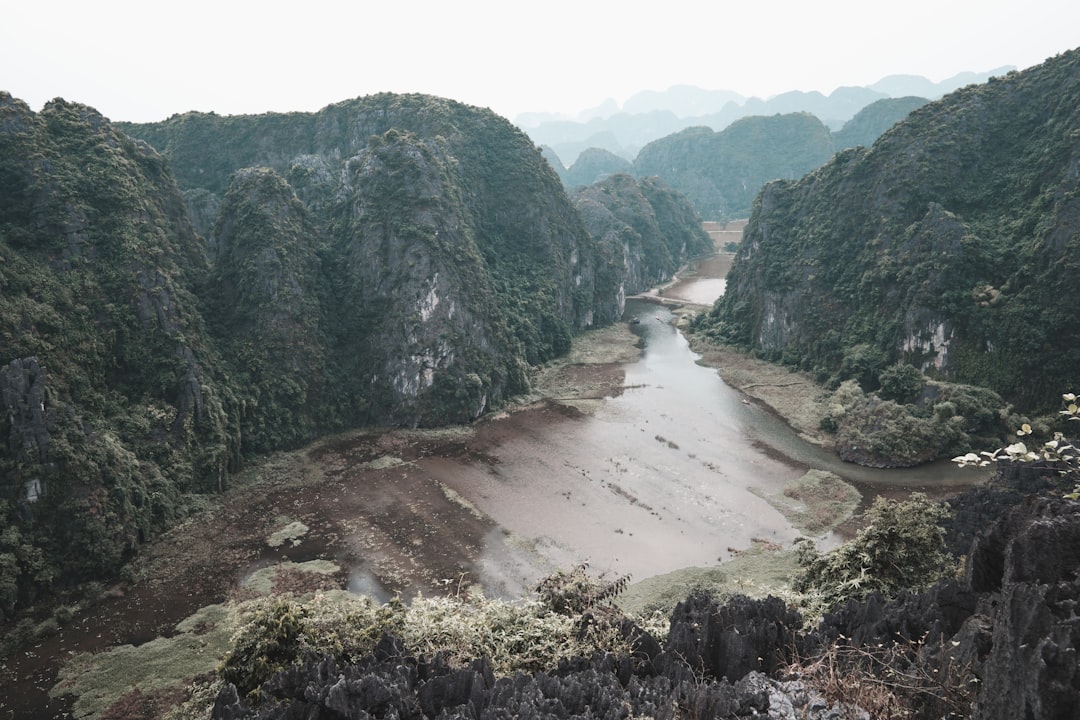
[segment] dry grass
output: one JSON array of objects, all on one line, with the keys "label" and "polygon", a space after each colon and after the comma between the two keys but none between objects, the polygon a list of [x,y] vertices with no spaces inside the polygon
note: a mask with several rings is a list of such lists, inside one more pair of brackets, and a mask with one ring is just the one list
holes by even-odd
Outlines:
[{"label": "dry grass", "polygon": [[913,718],[964,718],[970,715],[977,681],[969,666],[952,658],[943,639],[935,648],[928,647],[925,637],[915,641],[902,638],[891,644],[881,644],[872,647],[851,645],[842,636],[817,656],[796,661],[787,669],[818,691],[830,702],[848,710],[842,718],[865,717],[857,710],[863,710],[876,720],[909,720]]},{"label": "dry grass", "polygon": [[630,584],[614,602],[627,614],[647,617],[657,613],[668,616],[675,606],[693,593],[704,593],[721,600],[739,594],[755,597],[777,596],[788,597],[792,594],[789,585],[798,568],[793,552],[779,550],[776,544],[764,539],[755,539],[751,548],[742,551],[734,558],[714,567],[690,567]]}]

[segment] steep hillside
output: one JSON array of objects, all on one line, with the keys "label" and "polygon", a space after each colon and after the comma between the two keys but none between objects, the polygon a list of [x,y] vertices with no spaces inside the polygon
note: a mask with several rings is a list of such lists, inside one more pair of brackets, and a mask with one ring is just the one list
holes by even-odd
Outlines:
[{"label": "steep hillside", "polygon": [[1034,68],[966,88],[920,108],[866,149],[847,150],[802,180],[773,182],[762,190],[727,283],[727,294],[700,326],[708,332],[827,376],[865,364],[870,350],[878,369],[900,359],[941,377],[992,388],[1023,407],[1055,405],[1060,393],[1080,383],[1075,357],[1080,349],[1080,317],[1071,291],[1080,264],[1080,53],[1073,50]]},{"label": "steep hillside", "polygon": [[858,112],[837,131],[833,133],[834,144],[837,150],[856,147],[861,145],[869,147],[885,132],[915,109],[927,103],[927,98],[908,96],[904,97],[883,99],[870,104]]},{"label": "steep hillside", "polygon": [[606,150],[598,148],[590,148],[581,153],[571,167],[561,174],[564,184],[569,188],[587,185],[617,173],[632,173],[632,163]]},{"label": "steep hillside", "polygon": [[[626,276],[625,287],[647,288],[669,279],[688,258],[712,252],[712,242],[686,198],[655,178],[638,180],[627,174],[616,174],[590,186],[578,188],[573,194],[573,201],[602,257],[598,269],[612,275],[612,281]],[[608,308],[596,308],[604,323],[616,319],[621,312],[617,303]]]},{"label": "steep hillside", "polygon": [[42,590],[67,581],[102,577],[138,546],[177,519],[181,493],[220,487],[239,449],[239,434],[229,413],[232,395],[191,290],[209,268],[165,161],[149,147],[120,133],[92,108],[56,100],[34,115],[25,103],[0,92],[0,398],[5,412],[0,417],[0,569],[0,614],[7,614]]},{"label": "steep hillside", "polygon": [[[784,122],[777,119],[750,118],[729,133],[720,133],[723,139],[705,128],[694,128],[654,142],[642,150],[642,157],[633,164],[606,150],[594,147],[584,151],[570,168],[558,173],[568,188],[590,184],[617,172],[635,173],[641,176],[655,175],[678,186],[693,198],[699,211],[716,218],[744,217],[749,214],[749,201],[766,181],[794,175],[799,167],[807,171],[823,160],[826,144],[820,130],[812,122],[797,130],[796,120]],[[883,133],[917,107],[928,101],[921,98],[881,99],[863,108],[838,131],[831,133],[832,147],[837,150],[862,145],[869,146]],[[777,151],[795,159],[792,163],[777,162]],[[744,182],[722,182],[723,177],[744,177]],[[756,157],[764,158],[764,165],[757,170],[753,166]],[[717,214],[721,208],[731,208],[726,215]],[[771,172],[782,174],[769,178]]]},{"label": "steep hillside", "polygon": [[[126,131],[153,144],[168,158],[196,216],[219,205],[235,171],[250,167],[270,167],[295,193],[325,249],[325,280],[334,290],[325,310],[336,351],[328,357],[332,369],[353,380],[335,413],[361,420],[414,424],[472,419],[494,402],[525,389],[524,367],[564,352],[573,333],[587,326],[595,298],[588,238],[549,166],[524,135],[490,112],[431,97],[384,94],[335,104],[318,112],[229,117],[191,113],[150,125],[124,125]],[[205,226],[212,248],[220,241],[213,226]]]},{"label": "steep hillside", "polygon": [[787,115],[757,116],[740,119],[719,133],[705,127],[691,128],[653,142],[643,148],[634,161],[634,174],[640,177],[656,175],[687,196],[699,214],[706,219],[717,219],[747,217],[754,198],[764,183],[780,178],[795,179],[824,163],[833,153],[833,141],[827,126],[808,112]]},{"label": "steep hillside", "polygon": [[[139,545],[183,517],[187,494],[222,488],[245,456],[299,445],[327,432],[370,424],[416,426],[470,421],[529,388],[528,368],[565,352],[576,331],[620,317],[624,295],[646,289],[641,283],[669,272],[693,243],[676,234],[676,245],[648,246],[614,269],[606,264],[606,249],[593,241],[548,163],[524,135],[490,112],[431,97],[383,95],[340,103],[317,113],[228,118],[195,113],[121,131],[91,108],[57,99],[37,114],[4,92],[0,96],[0,397],[5,412],[0,418],[0,621],[43,593],[110,576]],[[645,222],[666,228],[700,223],[663,190],[649,187]]]},{"label": "steep hillside", "polygon": [[596,147],[629,158],[650,142],[691,127],[709,127],[718,132],[743,117],[810,112],[831,128],[839,128],[867,106],[882,99],[916,96],[935,99],[966,85],[983,82],[991,77],[1003,75],[1015,67],[1002,67],[986,72],[964,72],[936,83],[919,76],[889,76],[868,87],[838,87],[827,96],[817,91],[789,91],[764,99],[757,97],[748,98],[729,90],[707,90],[690,86],[674,86],[664,91],[643,91],[628,99],[621,107],[611,99],[598,106],[581,112],[575,121],[541,113],[526,113],[517,117],[514,122],[524,129],[537,144],[549,146],[570,165],[576,162],[577,156],[587,148]]}]

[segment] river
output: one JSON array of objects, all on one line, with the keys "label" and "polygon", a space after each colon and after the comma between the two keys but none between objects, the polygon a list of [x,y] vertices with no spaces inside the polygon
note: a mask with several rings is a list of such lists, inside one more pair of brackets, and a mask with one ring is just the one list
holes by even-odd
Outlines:
[{"label": "river", "polygon": [[[675,328],[673,312],[655,303],[630,299],[624,318],[644,341],[640,360],[625,366],[624,389],[581,416],[557,417],[530,415],[508,420],[501,441],[485,450],[491,461],[479,463],[444,457],[427,460],[424,469],[494,522],[498,529],[489,534],[477,572],[489,592],[514,594],[551,568],[566,568],[586,559],[595,571],[641,579],[690,566],[712,566],[751,546],[755,538],[787,546],[801,533],[764,498],[783,492],[784,486],[810,469],[830,470],[861,489],[865,503],[880,493],[900,498],[917,489],[943,494],[970,485],[974,476],[946,462],[905,470],[877,470],[843,463],[835,454],[804,440],[770,409],[744,400],[742,393],[726,385],[714,369],[700,365],[686,338]],[[693,298],[699,303],[723,287],[699,269],[698,276],[663,291],[666,298]],[[816,539],[821,547],[834,546],[841,538],[832,532]]]}]

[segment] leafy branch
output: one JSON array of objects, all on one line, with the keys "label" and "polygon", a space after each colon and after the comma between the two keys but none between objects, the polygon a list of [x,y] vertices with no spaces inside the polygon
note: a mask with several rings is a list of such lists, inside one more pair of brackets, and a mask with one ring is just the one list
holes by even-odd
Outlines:
[{"label": "leafy branch", "polygon": [[[991,451],[983,451],[978,454],[972,452],[952,458],[959,467],[985,467],[998,462],[1045,463],[1047,468],[1052,470],[1064,477],[1072,477],[1075,481],[1075,488],[1064,497],[1075,500],[1080,500],[1080,451],[1068,440],[1062,432],[1056,431],[1051,439],[1038,446],[1029,447],[1023,439],[1004,447]],[[1073,393],[1065,393],[1062,397],[1066,407],[1058,413],[1069,421],[1080,421],[1080,407],[1077,403],[1077,395]],[[1021,438],[1032,436],[1034,432],[1030,423],[1023,423],[1015,434]]]}]

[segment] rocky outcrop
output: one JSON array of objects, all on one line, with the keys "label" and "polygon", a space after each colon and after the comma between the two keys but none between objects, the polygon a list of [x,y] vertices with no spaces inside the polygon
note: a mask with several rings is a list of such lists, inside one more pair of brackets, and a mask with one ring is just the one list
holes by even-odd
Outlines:
[{"label": "rocky outcrop", "polygon": [[913,111],[869,147],[843,151],[801,180],[772,182],[763,188],[727,281],[726,293],[713,314],[712,327],[722,336],[771,357],[842,381],[846,357],[863,344],[880,350],[885,366],[901,361],[932,372],[941,379],[990,388],[1023,409],[1057,404],[1059,393],[1077,383],[1076,365],[1063,362],[1080,348],[1080,326],[1067,289],[1076,272],[1080,245],[1076,132],[1080,129],[1080,52],[1072,50],[1033,68],[965,88]]},{"label": "rocky outcrop", "polygon": [[[758,634],[748,642],[739,641],[734,628],[722,624],[753,616],[773,618],[766,626],[791,618],[777,600],[749,610],[756,602],[742,599],[728,611],[705,599],[689,600],[690,605],[673,618],[674,641],[656,655],[618,656],[607,654],[566,659],[552,672],[523,673],[497,678],[483,657],[466,667],[449,667],[440,654],[430,659],[410,657],[393,637],[385,636],[373,655],[345,667],[330,658],[312,659],[279,673],[259,690],[262,701],[254,708],[229,684],[217,697],[211,716],[217,720],[264,719],[294,717],[319,718],[358,717],[442,718],[546,718],[703,717],[799,719],[824,720],[840,711],[797,680],[775,680],[758,671],[740,672],[737,680],[715,679],[706,668],[692,666],[683,653],[693,653],[701,640],[710,646],[734,641],[741,665],[760,663],[744,654],[754,645],[771,655],[777,640]],[[710,630],[693,625],[699,618],[710,622]]]},{"label": "rocky outcrop", "polygon": [[[983,516],[985,525],[970,547],[963,579],[946,581],[925,592],[887,601],[876,595],[861,603],[852,602],[825,617],[820,633],[823,643],[842,638],[853,646],[871,648],[900,639],[920,646],[924,665],[934,672],[948,663],[969,669],[973,718],[1065,718],[1074,715],[1080,695],[1080,561],[1080,503],[1051,496],[1029,496],[993,523],[991,516]],[[967,504],[963,496],[956,503]]]},{"label": "rocky outcrop", "polygon": [[739,595],[721,606],[707,597],[692,597],[677,606],[673,612],[666,651],[669,659],[674,658],[707,677],[737,680],[754,671],[772,675],[792,660],[795,638],[802,623],[800,615],[775,596],[760,601]]},{"label": "rocky outcrop", "polygon": [[671,278],[677,269],[690,258],[712,252],[712,243],[685,197],[674,191],[657,178],[637,179],[625,174],[617,174],[590,186],[576,189],[572,194],[574,204],[592,238],[597,257],[594,275],[597,288],[613,287],[616,291],[601,294],[609,301],[594,308],[594,320],[600,324],[612,322],[622,315],[624,297],[642,292]]},{"label": "rocky outcrop", "polygon": [[[217,698],[213,718],[351,717],[390,716],[417,718],[456,717],[764,717],[780,719],[876,716],[818,693],[826,685],[859,689],[860,679],[872,685],[863,696],[888,716],[1052,719],[1074,717],[1080,690],[1080,571],[1080,504],[1053,496],[1030,496],[995,522],[984,514],[983,528],[969,549],[964,577],[945,580],[925,591],[889,600],[877,594],[833,608],[816,627],[803,629],[800,616],[775,597],[759,601],[738,596],[722,603],[697,594],[674,609],[665,646],[641,642],[633,654],[567,658],[554,670],[496,677],[483,657],[466,667],[450,667],[440,654],[432,658],[410,657],[396,639],[385,635],[373,655],[345,666],[330,658],[312,658],[276,675],[262,686],[257,704],[228,685]],[[957,506],[986,507],[983,497],[959,497]],[[827,658],[827,674],[814,669],[815,658]],[[640,638],[631,624],[623,632]]]},{"label": "rocky outcrop", "polygon": [[213,269],[202,295],[208,300],[207,322],[227,358],[235,362],[237,388],[248,401],[236,410],[244,452],[266,452],[312,440],[320,430],[334,425],[325,416],[329,392],[324,302],[323,239],[302,204],[282,177],[267,168],[248,168],[235,173],[217,216],[210,253]]},{"label": "rocky outcrop", "polygon": [[[0,369],[0,400],[3,406],[8,452],[14,463],[48,466],[51,435],[46,404],[48,397],[46,372],[35,357],[25,358],[16,358]],[[40,478],[34,496],[45,493]],[[33,487],[34,479],[26,481]]]},{"label": "rocky outcrop", "polygon": [[445,143],[393,130],[370,141],[369,146],[346,164],[335,211],[341,302],[354,312],[337,314],[344,363],[353,375],[363,379],[358,389],[397,424],[415,425],[451,421],[472,421],[507,397],[525,391],[527,384],[519,352],[492,311],[499,305],[460,186],[452,176],[453,159]]}]

